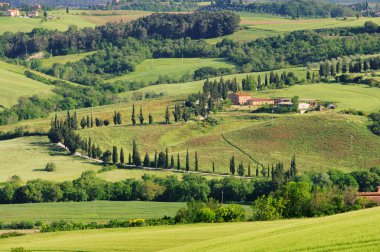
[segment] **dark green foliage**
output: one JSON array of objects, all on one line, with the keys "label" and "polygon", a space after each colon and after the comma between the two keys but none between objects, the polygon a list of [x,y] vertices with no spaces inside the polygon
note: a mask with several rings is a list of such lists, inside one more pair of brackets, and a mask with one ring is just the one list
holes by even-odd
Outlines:
[{"label": "dark green foliage", "polygon": [[143,166],[146,167],[150,167],[150,161],[148,153],[147,152],[144,158]]},{"label": "dark green foliage", "polygon": [[198,164],[199,166],[197,151],[195,152],[195,156],[194,167],[195,171],[198,171]]},{"label": "dark green foliage", "polygon": [[123,164],[125,163],[125,159],[123,147],[121,147],[120,152],[120,164],[124,165]]},{"label": "dark green foliage", "polygon": [[140,112],[139,117],[140,125],[143,125],[144,123],[144,118],[142,110],[142,107],[140,107]]},{"label": "dark green foliage", "polygon": [[180,159],[180,156],[178,152],[177,157],[177,168],[176,166],[177,170],[179,170],[181,169]]},{"label": "dark green foliage", "polygon": [[135,140],[133,140],[133,144],[132,149],[133,149],[132,156],[132,160],[133,164],[137,166],[141,166],[142,162],[141,161],[141,157],[138,150],[137,144]]},{"label": "dark green foliage", "polygon": [[237,172],[239,176],[244,176],[245,172],[245,171],[244,167],[243,162],[241,162],[238,167]]},{"label": "dark green foliage", "polygon": [[56,171],[56,167],[55,163],[51,162],[49,162],[45,167],[45,171],[49,172],[53,172]]},{"label": "dark green foliage", "polygon": [[165,123],[168,124],[170,123],[170,117],[169,108],[167,105],[165,113]]},{"label": "dark green foliage", "polygon": [[230,172],[233,176],[235,173],[236,168],[235,165],[235,159],[233,155],[232,158],[230,160],[230,164],[229,169],[230,167]]},{"label": "dark green foliage", "polygon": [[112,159],[113,164],[117,164],[119,160],[118,159],[118,151],[116,146],[113,146]]},{"label": "dark green foliage", "polygon": [[133,104],[132,110],[132,114],[131,118],[133,126],[134,125],[136,125],[135,110],[135,104]]},{"label": "dark green foliage", "polygon": [[189,152],[187,149],[186,156],[186,171],[189,171],[190,169],[189,156]]},{"label": "dark green foliage", "polygon": [[165,152],[160,152],[158,156],[157,165],[157,167],[162,168],[166,168],[166,156]]},{"label": "dark green foliage", "polygon": [[153,118],[152,114],[149,114],[149,124],[152,125],[153,123]]}]

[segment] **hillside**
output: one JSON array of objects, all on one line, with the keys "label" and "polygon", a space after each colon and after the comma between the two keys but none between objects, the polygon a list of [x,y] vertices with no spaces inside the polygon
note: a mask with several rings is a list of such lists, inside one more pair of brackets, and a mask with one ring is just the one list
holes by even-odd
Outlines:
[{"label": "hillside", "polygon": [[363,210],[321,218],[307,219],[299,219],[265,222],[254,222],[166,226],[139,228],[93,230],[37,234],[3,240],[0,245],[0,250],[8,250],[14,247],[20,247],[33,250],[65,250],[98,251],[156,251],[160,250],[179,251],[289,251],[290,247],[292,251],[330,251],[334,250],[365,251],[375,251],[380,245],[379,231],[380,223],[380,216],[379,207]]},{"label": "hillside", "polygon": [[18,98],[24,96],[31,96],[36,94],[40,95],[49,94],[52,87],[34,80],[27,78],[23,73],[23,68],[0,61],[0,106],[9,107],[17,103]]}]

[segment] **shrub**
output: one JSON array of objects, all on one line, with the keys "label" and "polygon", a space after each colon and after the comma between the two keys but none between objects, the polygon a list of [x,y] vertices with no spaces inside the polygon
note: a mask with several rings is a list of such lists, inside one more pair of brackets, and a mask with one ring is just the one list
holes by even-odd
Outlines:
[{"label": "shrub", "polygon": [[278,199],[273,198],[272,196],[267,196],[269,197],[262,196],[254,201],[252,205],[253,214],[252,217],[253,220],[263,221],[281,219],[285,206],[284,202],[282,198]]},{"label": "shrub", "polygon": [[216,221],[221,222],[236,222],[245,220],[245,211],[240,205],[232,204],[231,205],[223,206],[222,206],[217,209],[216,210]]},{"label": "shrub", "polygon": [[49,162],[45,167],[45,171],[49,172],[53,172],[56,171],[56,167],[55,163],[51,162]]},{"label": "shrub", "polygon": [[145,225],[145,220],[141,218],[137,218],[139,219],[132,219],[128,221],[130,222],[128,222],[130,227],[139,227]]}]

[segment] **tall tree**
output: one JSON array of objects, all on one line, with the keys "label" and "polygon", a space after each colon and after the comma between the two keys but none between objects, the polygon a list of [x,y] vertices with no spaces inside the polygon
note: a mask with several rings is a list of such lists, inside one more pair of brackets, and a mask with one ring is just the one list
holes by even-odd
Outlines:
[{"label": "tall tree", "polygon": [[170,168],[173,169],[174,169],[175,164],[174,163],[174,158],[172,154],[171,157],[171,161]]},{"label": "tall tree", "polygon": [[237,172],[239,176],[244,176],[245,171],[244,166],[242,160],[238,167]]},{"label": "tall tree", "polygon": [[133,125],[136,125],[135,108],[135,104],[134,103],[132,109],[132,113],[131,120]]},{"label": "tall tree", "polygon": [[116,146],[113,146],[112,159],[113,164],[117,164],[118,162],[118,151]]},{"label": "tall tree", "polygon": [[132,156],[133,164],[137,166],[141,166],[141,157],[139,153],[137,144],[135,140],[133,140],[133,149]]},{"label": "tall tree", "polygon": [[189,157],[189,152],[187,149],[186,158],[186,171],[189,171],[190,170]]},{"label": "tall tree", "polygon": [[150,167],[150,161],[148,153],[147,152],[144,158],[143,165],[145,167]]},{"label": "tall tree", "polygon": [[197,151],[195,151],[195,171],[198,171],[198,158]]},{"label": "tall tree", "polygon": [[128,165],[132,165],[132,160],[131,153],[129,153],[128,160]]},{"label": "tall tree", "polygon": [[177,170],[180,170],[181,169],[180,160],[180,156],[178,152],[177,157]]},{"label": "tall tree", "polygon": [[235,159],[233,155],[230,161],[230,171],[233,176],[235,173]]},{"label": "tall tree", "polygon": [[125,161],[125,159],[123,147],[121,147],[120,152],[120,163],[123,165]]},{"label": "tall tree", "polygon": [[165,120],[166,124],[169,124],[170,122],[170,118],[169,107],[167,106],[165,114]]},{"label": "tall tree", "polygon": [[169,159],[168,148],[166,148],[165,153],[165,164],[164,168],[167,168],[165,169],[169,168]]},{"label": "tall tree", "polygon": [[152,125],[153,123],[153,118],[152,114],[149,114],[149,124]]},{"label": "tall tree", "polygon": [[212,172],[215,173],[215,163],[213,161],[212,166]]},{"label": "tall tree", "polygon": [[140,107],[140,112],[139,117],[140,125],[143,125],[144,123],[144,118],[143,114],[142,107]]},{"label": "tall tree", "polygon": [[251,166],[249,161],[248,166],[248,177],[251,177]]},{"label": "tall tree", "polygon": [[291,178],[295,178],[297,176],[297,172],[296,159],[295,155],[294,155],[291,160],[290,171],[290,176]]}]

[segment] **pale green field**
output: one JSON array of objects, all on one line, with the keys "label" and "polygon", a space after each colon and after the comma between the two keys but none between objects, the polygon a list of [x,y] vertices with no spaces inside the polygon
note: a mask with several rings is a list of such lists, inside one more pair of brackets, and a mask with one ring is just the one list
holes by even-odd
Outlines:
[{"label": "pale green field", "polygon": [[351,27],[362,26],[367,21],[371,21],[380,24],[380,18],[362,17],[358,19],[351,17],[346,20],[329,18],[311,19],[301,19],[295,20],[278,16],[242,12],[238,14],[241,18],[240,29],[233,34],[218,38],[208,40],[212,45],[220,41],[224,38],[232,39],[238,41],[245,41],[254,40],[258,38],[262,38],[280,35],[286,32],[290,32],[298,30],[304,30],[328,28]]},{"label": "pale green field", "polygon": [[[185,206],[186,202],[160,202],[138,201],[92,201],[90,202],[66,202],[44,203],[16,204],[6,204],[0,205],[0,218],[2,222],[9,223],[15,221],[40,221],[47,222],[63,220],[70,221],[77,223],[101,222],[106,222],[113,219],[126,220],[137,218],[151,219],[156,218],[161,218],[165,216],[174,217],[176,213],[180,208]],[[244,211],[245,209],[248,218],[252,213],[251,206],[243,205]]]},{"label": "pale green field", "polygon": [[151,218],[161,218],[166,215],[174,217],[178,209],[186,205],[182,202],[155,202],[133,201],[93,201],[89,202],[68,202],[46,203],[16,204],[10,204],[0,205],[0,220],[7,223],[14,221],[19,221],[24,220],[31,221],[35,221],[39,220],[45,222],[64,220],[76,222],[90,222],[94,221],[99,222],[104,222],[113,219],[124,219],[142,218],[146,219]]},{"label": "pale green field", "polygon": [[[47,180],[56,181],[72,180],[80,176],[83,171],[92,170],[96,171],[102,167],[94,165],[91,161],[69,156],[69,154],[50,144],[47,137],[22,137],[24,138],[11,139],[13,140],[0,141],[0,181],[3,182],[8,180],[11,176],[16,175],[20,176],[22,180],[26,181],[28,180],[42,178]],[[48,162],[54,162],[57,167],[57,171],[53,172],[48,172],[42,171]]]},{"label": "pale green field", "polygon": [[[0,17],[0,34],[7,32],[29,32],[35,28],[41,28],[64,31],[67,30],[70,25],[74,25],[79,28],[88,27],[93,27],[104,24],[108,22],[119,22],[122,20],[125,22],[139,18],[150,14],[150,12],[138,11],[92,11],[70,10],[69,14],[66,14],[64,9],[60,10],[48,11],[48,15],[54,16],[54,19],[49,19],[45,22],[40,18],[22,18]],[[97,14],[105,15],[104,17]]]},{"label": "pale green field", "polygon": [[161,58],[159,59],[150,59],[146,60],[139,64],[134,72],[118,77],[108,80],[112,82],[120,80],[129,81],[134,81],[147,83],[154,82],[158,81],[160,76],[168,76],[171,78],[178,79],[185,75],[192,75],[194,71],[201,67],[228,68],[234,68],[235,66],[223,59],[205,58]]},{"label": "pale green field", "polygon": [[31,79],[27,78],[23,73],[23,68],[6,63],[0,61],[0,105],[5,107],[9,107],[17,103],[18,98],[22,96],[42,95],[51,94],[51,86],[47,85]]},{"label": "pale green field", "polygon": [[363,210],[321,218],[299,219],[264,222],[253,222],[185,225],[116,229],[91,230],[35,234],[5,239],[0,244],[0,251],[7,251],[15,247],[22,247],[29,250],[72,251],[372,251],[377,251],[380,247],[380,215],[379,208]]},{"label": "pale green field", "polygon": [[42,60],[42,66],[46,68],[52,67],[55,63],[64,64],[68,62],[73,62],[78,61],[89,55],[93,54],[95,52],[86,52],[88,53],[75,54],[60,56],[56,56]]},{"label": "pale green field", "polygon": [[301,98],[305,98],[316,99],[324,101],[332,101],[337,103],[337,110],[341,110],[349,108],[369,112],[375,112],[380,110],[380,88],[372,88],[365,85],[358,85],[324,84],[320,84],[296,85],[289,88],[286,88],[273,91],[273,90],[260,91],[257,96],[270,97],[291,97],[297,95]]}]

